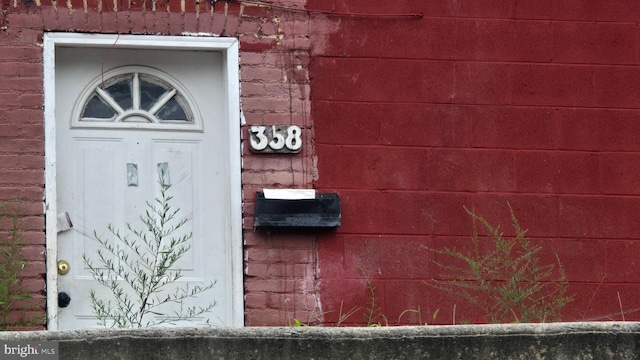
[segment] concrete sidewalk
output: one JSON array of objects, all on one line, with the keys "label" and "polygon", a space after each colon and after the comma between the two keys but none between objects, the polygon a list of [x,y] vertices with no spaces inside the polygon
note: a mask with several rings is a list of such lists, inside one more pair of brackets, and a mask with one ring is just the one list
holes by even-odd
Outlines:
[{"label": "concrete sidewalk", "polygon": [[172,328],[132,330],[48,331],[26,332],[0,332],[0,344],[4,341],[59,341],[60,359],[84,359],[88,360],[111,359],[173,359],[177,360],[196,359],[316,359],[489,359],[640,359],[640,322],[602,322],[598,323],[575,323],[399,327],[365,328],[322,328],[318,327],[286,328]]}]

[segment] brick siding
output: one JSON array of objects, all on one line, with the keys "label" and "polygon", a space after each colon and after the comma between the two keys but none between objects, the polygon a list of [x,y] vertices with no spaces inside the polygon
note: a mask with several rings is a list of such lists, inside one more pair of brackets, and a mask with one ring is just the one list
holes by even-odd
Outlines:
[{"label": "brick siding", "polygon": [[[278,2],[274,6],[264,3],[173,1],[162,2],[140,1],[3,1],[0,10],[0,193],[0,200],[9,200],[21,193],[29,209],[23,219],[27,228],[25,235],[29,246],[25,251],[30,264],[23,274],[23,283],[37,302],[39,308],[44,309],[45,244],[43,207],[44,153],[42,39],[44,31],[61,31],[179,35],[185,33],[199,33],[240,38],[240,68],[243,115],[247,125],[262,124],[296,124],[303,128],[305,141],[302,153],[293,156],[255,155],[248,151],[248,144],[238,144],[238,149],[243,149],[243,175],[246,318],[246,325],[285,325],[297,318],[316,323],[320,318],[317,309],[315,235],[274,234],[252,229],[253,200],[257,189],[284,187],[311,187],[315,176],[310,113],[308,68],[309,60],[308,14],[302,10],[306,2],[297,0]],[[243,126],[243,138],[247,140],[247,129]]]}]

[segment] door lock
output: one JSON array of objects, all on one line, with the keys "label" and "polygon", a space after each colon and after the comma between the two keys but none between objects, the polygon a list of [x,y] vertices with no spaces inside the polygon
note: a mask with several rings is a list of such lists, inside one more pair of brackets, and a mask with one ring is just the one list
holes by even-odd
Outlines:
[{"label": "door lock", "polygon": [[58,274],[63,275],[67,274],[70,270],[70,266],[68,262],[64,260],[59,260],[57,263]]},{"label": "door lock", "polygon": [[71,300],[70,296],[65,292],[61,292],[59,293],[58,294],[58,306],[62,308],[64,308],[68,306]]}]

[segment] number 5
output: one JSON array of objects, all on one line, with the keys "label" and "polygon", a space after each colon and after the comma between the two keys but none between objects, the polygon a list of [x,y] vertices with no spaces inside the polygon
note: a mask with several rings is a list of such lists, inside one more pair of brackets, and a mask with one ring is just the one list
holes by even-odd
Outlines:
[{"label": "number 5", "polygon": [[270,147],[274,150],[278,150],[282,149],[285,145],[285,139],[283,135],[279,133],[278,133],[277,129],[275,125],[272,126],[272,131],[273,139],[269,144]]}]

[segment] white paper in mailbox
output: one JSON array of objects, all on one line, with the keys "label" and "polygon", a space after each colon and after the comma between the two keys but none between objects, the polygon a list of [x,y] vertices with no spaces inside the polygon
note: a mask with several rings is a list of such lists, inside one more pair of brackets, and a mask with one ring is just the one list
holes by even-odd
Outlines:
[{"label": "white paper in mailbox", "polygon": [[315,199],[315,189],[263,189],[263,192],[266,199],[296,200],[307,199]]}]

